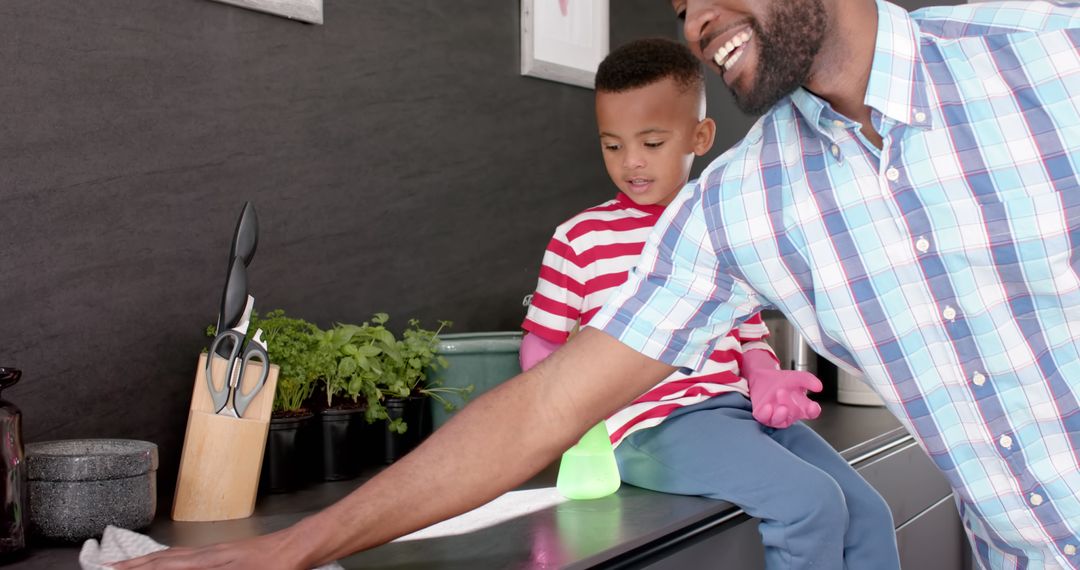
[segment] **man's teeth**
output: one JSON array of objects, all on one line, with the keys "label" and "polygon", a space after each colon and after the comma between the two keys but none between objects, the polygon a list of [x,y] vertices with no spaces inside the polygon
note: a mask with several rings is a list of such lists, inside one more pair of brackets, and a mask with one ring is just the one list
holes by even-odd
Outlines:
[{"label": "man's teeth", "polygon": [[740,50],[734,54],[725,62],[723,66],[726,71],[731,69],[740,58],[744,51]]},{"label": "man's teeth", "polygon": [[[742,46],[750,40],[753,34],[751,30],[746,30],[730,40],[716,52],[713,58],[715,63],[727,70],[738,60],[742,53],[741,50],[733,54],[736,49]],[[731,56],[729,61],[727,59]]]}]

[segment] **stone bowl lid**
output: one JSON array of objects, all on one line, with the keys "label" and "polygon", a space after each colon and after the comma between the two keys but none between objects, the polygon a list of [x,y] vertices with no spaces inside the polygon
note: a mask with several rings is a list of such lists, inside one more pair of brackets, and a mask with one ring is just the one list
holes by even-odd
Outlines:
[{"label": "stone bowl lid", "polygon": [[89,481],[118,479],[142,475],[158,469],[158,445],[146,441],[119,439],[72,439],[32,443],[25,445],[28,479],[32,481]]}]

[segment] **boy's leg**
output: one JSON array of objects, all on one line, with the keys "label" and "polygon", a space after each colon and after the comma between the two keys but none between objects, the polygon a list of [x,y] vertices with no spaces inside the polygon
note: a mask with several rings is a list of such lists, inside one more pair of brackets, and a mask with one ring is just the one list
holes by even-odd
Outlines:
[{"label": "boy's leg", "polygon": [[813,430],[801,423],[797,423],[786,429],[772,431],[772,438],[799,457],[830,475],[841,488],[848,511],[848,525],[844,540],[844,568],[852,570],[872,569],[877,570],[896,570],[900,568],[893,521],[890,509],[881,496],[826,442]]},{"label": "boy's leg", "polygon": [[623,480],[634,485],[663,492],[703,496],[730,501],[761,520],[760,528],[766,552],[766,565],[770,570],[810,568],[831,570],[843,568],[844,540],[848,517],[843,495],[831,476],[796,456],[770,437],[763,426],[753,419],[748,400],[739,394],[727,394],[677,412],[660,425],[633,434],[615,450]]}]

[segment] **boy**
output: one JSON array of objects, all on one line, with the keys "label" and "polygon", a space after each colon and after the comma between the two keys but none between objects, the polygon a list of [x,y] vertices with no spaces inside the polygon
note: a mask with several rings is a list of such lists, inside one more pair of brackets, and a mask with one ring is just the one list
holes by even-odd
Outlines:
[{"label": "boy", "polygon": [[[675,494],[699,495],[731,501],[762,521],[760,526],[768,568],[899,568],[892,517],[883,500],[828,444],[796,419],[816,417],[821,408],[805,397],[805,390],[821,390],[820,382],[807,372],[780,371],[774,354],[763,340],[769,333],[757,314],[719,340],[703,369],[687,373],[679,370],[606,420],[623,480],[637,486]],[[660,38],[634,41],[612,52],[600,65],[596,77],[596,112],[605,167],[620,191],[615,198],[581,213],[559,226],[546,251],[537,288],[523,326],[527,332],[521,348],[522,368],[527,370],[563,344],[577,324],[585,325],[632,269],[654,224],[688,179],[694,155],[701,156],[711,148],[716,124],[705,116],[704,73],[694,57],[683,45]]]}]

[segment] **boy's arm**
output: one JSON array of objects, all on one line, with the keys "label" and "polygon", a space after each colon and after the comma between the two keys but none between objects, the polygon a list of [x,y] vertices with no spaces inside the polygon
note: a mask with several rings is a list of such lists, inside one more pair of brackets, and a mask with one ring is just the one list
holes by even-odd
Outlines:
[{"label": "boy's arm", "polygon": [[595,265],[582,259],[567,236],[565,224],[558,227],[545,252],[536,289],[529,302],[527,314],[522,326],[525,332],[519,352],[519,361],[523,372],[529,370],[564,344],[577,332],[583,307],[584,284],[595,275]]},{"label": "boy's arm", "polygon": [[818,392],[822,389],[821,381],[809,372],[782,370],[775,354],[764,340],[768,335],[768,329],[758,313],[739,326],[738,332],[742,350],[741,375],[747,379],[754,417],[762,424],[775,428],[785,428],[800,420],[817,418],[820,413],[821,407],[807,397],[807,391]]},{"label": "boy's arm", "polygon": [[582,257],[577,251],[572,240],[568,236],[568,226],[572,221],[559,226],[547,246],[542,261],[536,288],[530,299],[526,317],[521,327],[532,336],[540,338],[558,347],[566,343],[582,313],[586,284],[595,274],[595,265]]},{"label": "boy's arm", "polygon": [[519,352],[519,360],[522,371],[527,371],[546,358],[565,343],[556,343],[545,339],[534,333],[526,333],[523,338]]},{"label": "boy's arm", "polygon": [[232,568],[311,568],[378,545],[428,525],[475,508],[512,489],[548,465],[579,438],[585,431],[669,375],[675,368],[639,354],[603,332],[593,329],[581,331],[574,339],[536,367],[499,386],[472,402],[416,449],[334,505],[280,532],[248,540],[198,549],[171,549],[133,561],[113,565],[119,570],[206,568],[228,565]]}]

